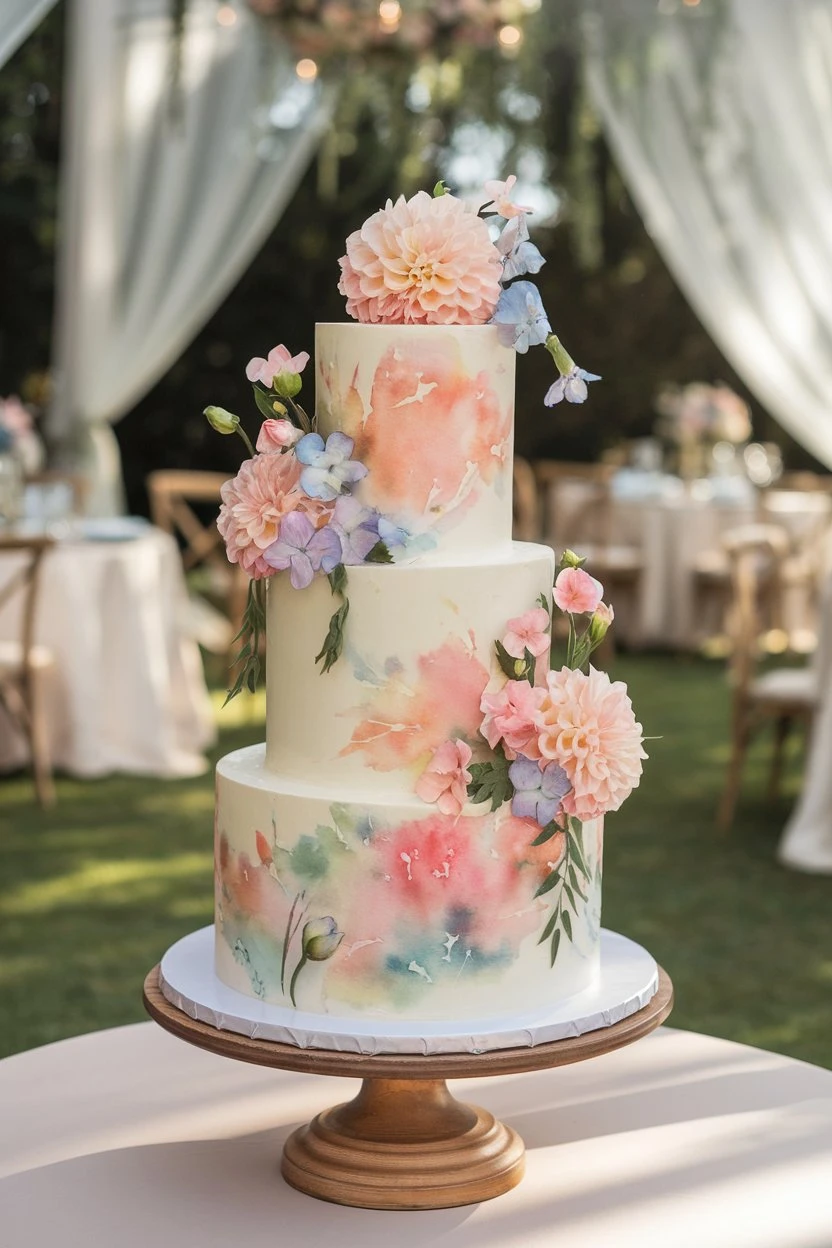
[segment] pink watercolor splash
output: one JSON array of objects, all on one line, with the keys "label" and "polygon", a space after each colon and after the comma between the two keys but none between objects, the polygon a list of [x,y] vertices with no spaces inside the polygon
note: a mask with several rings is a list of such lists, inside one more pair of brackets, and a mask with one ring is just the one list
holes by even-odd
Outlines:
[{"label": "pink watercolor splash", "polygon": [[354,730],[349,744],[341,752],[342,756],[363,750],[368,767],[380,771],[388,771],[410,766],[426,756],[450,738],[462,736],[476,742],[482,717],[480,701],[489,679],[489,672],[460,638],[452,638],[441,647],[420,657],[415,682],[408,688],[401,676],[395,676],[362,708],[364,717]]}]

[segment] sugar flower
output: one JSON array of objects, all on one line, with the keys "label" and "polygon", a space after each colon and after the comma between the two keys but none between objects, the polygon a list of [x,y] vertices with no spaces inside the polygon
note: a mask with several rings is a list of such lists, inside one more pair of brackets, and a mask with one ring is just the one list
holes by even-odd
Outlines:
[{"label": "sugar flower", "polygon": [[301,469],[294,455],[257,455],[243,462],[236,477],[221,486],[222,502],[216,525],[225,541],[228,558],[232,563],[239,563],[250,576],[256,579],[270,575],[273,569],[263,558],[264,551],[277,537],[280,524],[283,518],[299,507],[315,518],[323,509],[323,505],[305,496],[299,485]]},{"label": "sugar flower", "polygon": [[480,731],[493,750],[502,741],[504,752],[512,760],[518,753],[534,759],[540,758],[536,717],[540,698],[544,692],[543,688],[533,688],[527,680],[510,680],[496,692],[484,692],[481,699],[480,708],[484,715]]},{"label": "sugar flower", "polygon": [[528,611],[519,617],[509,620],[506,633],[502,643],[508,654],[522,660],[527,649],[536,659],[548,650],[550,645],[549,628],[549,614],[544,608],[539,607]]},{"label": "sugar flower", "polygon": [[567,374],[559,376],[557,380],[551,385],[544,398],[544,405],[552,407],[564,399],[569,402],[579,404],[584,402],[588,395],[587,383],[601,380],[601,377],[574,366]]},{"label": "sugar flower", "polygon": [[517,180],[516,175],[509,175],[505,181],[489,180],[484,183],[485,193],[491,198],[483,207],[484,211],[493,210],[505,218],[513,218],[523,214],[533,212],[530,207],[512,203],[510,197]]},{"label": "sugar flower", "polygon": [[301,512],[295,511],[286,516],[281,523],[278,539],[267,548],[263,557],[272,570],[289,570],[291,585],[297,589],[307,588],[317,571],[331,572],[341,560],[341,546],[338,536],[328,524],[317,530],[308,517]]},{"label": "sugar flower", "polygon": [[547,762],[541,766],[536,761],[519,755],[507,770],[515,791],[511,803],[512,814],[518,817],[534,819],[542,828],[553,821],[561,810],[564,797],[569,792],[570,784],[567,774],[557,762]]},{"label": "sugar flower", "polygon": [[483,324],[489,321],[500,296],[501,261],[484,220],[477,215],[476,210],[450,194],[434,197],[421,190],[408,201],[401,197],[394,203],[390,201],[347,238],[346,255],[341,260],[340,292],[347,297],[347,313],[363,323]]},{"label": "sugar flower", "polygon": [[472,750],[465,742],[458,738],[452,741],[446,741],[436,749],[429,764],[418,780],[415,787],[417,795],[427,803],[436,804],[441,814],[455,816],[460,814],[467,800],[467,786],[471,779],[471,773],[466,768],[472,757]]},{"label": "sugar flower", "polygon": [[297,459],[305,466],[300,478],[301,488],[311,497],[327,501],[333,501],[350,486],[366,476],[368,470],[362,463],[350,459],[354,446],[354,440],[339,430],[329,435],[326,442],[318,433],[310,433],[303,436],[296,445]]},{"label": "sugar flower", "polygon": [[378,516],[378,532],[379,536],[389,551],[403,550],[411,540],[411,534],[406,530],[384,516]]},{"label": "sugar flower", "polygon": [[499,339],[504,346],[513,347],[519,354],[525,354],[531,346],[544,344],[551,333],[551,328],[537,288],[529,282],[519,281],[503,290],[491,320],[497,325]]},{"label": "sugar flower", "polygon": [[[309,360],[309,353],[301,352],[293,358],[285,346],[279,345],[270,351],[267,358],[253,357],[246,366],[246,376],[250,382],[260,381],[265,386],[271,388],[276,377],[283,375],[296,376],[302,372]],[[299,383],[293,393],[300,389]]]},{"label": "sugar flower", "polygon": [[639,781],[644,757],[642,727],[636,720],[623,682],[611,682],[606,674],[590,667],[588,674],[565,667],[558,671],[550,671],[535,717],[538,734],[538,746],[543,757],[559,763],[569,778],[572,790],[563,798],[563,810],[583,820],[588,820],[618,809]]},{"label": "sugar flower", "polygon": [[340,539],[342,555],[341,562],[348,566],[361,565],[379,540],[379,522],[380,518],[376,512],[364,506],[352,495],[340,495],[336,501],[330,525]]},{"label": "sugar flower", "polygon": [[593,614],[599,606],[604,593],[602,584],[581,568],[566,567],[561,570],[556,579],[554,589],[554,602],[559,609],[570,614]]},{"label": "sugar flower", "polygon": [[527,273],[535,274],[540,271],[545,261],[537,247],[530,241],[528,227],[524,215],[519,215],[507,222],[496,243],[497,250],[503,258],[502,282],[507,283]]},{"label": "sugar flower", "polygon": [[279,453],[295,444],[301,438],[301,432],[291,421],[284,419],[266,419],[262,424],[256,443],[256,450],[263,454]]}]

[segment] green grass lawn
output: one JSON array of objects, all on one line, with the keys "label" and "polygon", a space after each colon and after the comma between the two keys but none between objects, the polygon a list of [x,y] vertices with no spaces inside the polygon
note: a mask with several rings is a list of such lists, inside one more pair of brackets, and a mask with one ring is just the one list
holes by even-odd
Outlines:
[{"label": "green grass lawn", "polygon": [[[773,805],[763,797],[768,743],[758,742],[749,764],[739,812],[732,834],[722,838],[712,823],[727,753],[727,698],[721,665],[692,659],[640,657],[617,660],[614,674],[626,680],[650,741],[645,780],[620,814],[609,817],[605,852],[604,923],[646,945],[670,972],[678,994],[671,1023],[790,1054],[832,1068],[832,880],[785,872],[774,863],[775,846],[800,783],[800,751],[792,757],[783,798]],[[93,782],[58,779],[58,807],[45,814],[35,806],[28,777],[0,779],[0,1053],[6,1054],[82,1032],[142,1020],[141,987],[144,975],[173,941],[212,919],[212,776],[183,781],[116,778]],[[262,701],[238,701],[220,716],[221,737],[216,756],[262,738]]]}]

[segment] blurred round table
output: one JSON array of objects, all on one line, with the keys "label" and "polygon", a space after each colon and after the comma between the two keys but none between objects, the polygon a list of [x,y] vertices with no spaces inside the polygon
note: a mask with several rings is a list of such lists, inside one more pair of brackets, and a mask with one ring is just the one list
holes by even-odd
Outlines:
[{"label": "blurred round table", "polygon": [[[42,567],[35,628],[35,641],[52,652],[55,667],[44,675],[44,695],[53,767],[82,778],[118,772],[174,777],[200,774],[208,767],[203,752],[214,740],[215,728],[198,646],[185,632],[186,588],[177,546],[170,536],[133,517],[82,521],[47,554]],[[4,715],[0,720],[0,770],[8,770],[27,762],[26,742]],[[0,608],[0,642],[20,639],[20,597]],[[18,554],[0,551],[0,585],[13,573]]]},{"label": "blurred round table", "polygon": [[793,1248],[832,1244],[832,1073],[784,1057],[708,1037],[663,1028],[628,1048],[583,1063],[547,1071],[455,1083],[454,1093],[488,1108],[521,1134],[527,1146],[527,1175],[513,1192],[479,1205],[430,1212],[378,1212],[328,1205],[294,1191],[279,1176],[281,1145],[294,1127],[334,1102],[354,1096],[357,1082],[247,1066],[186,1045],[149,1022],[75,1038],[0,1061],[0,1201],[3,1248],[175,1245],[179,1248],[274,1248],[278,1244],[331,1248],[441,1245],[445,1248],[644,1248],[645,1243],[680,1248]]}]

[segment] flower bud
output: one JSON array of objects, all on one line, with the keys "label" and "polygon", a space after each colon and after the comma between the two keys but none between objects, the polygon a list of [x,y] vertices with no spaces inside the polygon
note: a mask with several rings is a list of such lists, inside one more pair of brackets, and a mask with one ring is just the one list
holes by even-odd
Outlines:
[{"label": "flower bud", "polygon": [[216,406],[209,406],[204,409],[204,414],[212,428],[223,435],[235,433],[239,427],[240,423],[239,417],[223,408]]},{"label": "flower bud", "polygon": [[290,421],[283,419],[266,419],[263,423],[257,438],[256,449],[259,453],[279,453],[293,446],[301,436],[301,431],[294,426]]},{"label": "flower bud", "polygon": [[612,606],[602,602],[597,607],[591,618],[589,626],[589,636],[593,648],[600,644],[614,619],[614,612]]},{"label": "flower bud", "polygon": [[565,549],[562,555],[559,566],[561,570],[565,568],[582,568],[586,561],[586,557],[579,557],[576,553],[569,549]]},{"label": "flower bud", "polygon": [[279,397],[293,399],[299,392],[302,386],[301,374],[287,371],[276,373],[272,380],[272,389]]},{"label": "flower bud", "polygon": [[338,931],[335,919],[331,915],[311,920],[304,925],[302,936],[303,957],[312,961],[324,961],[331,957],[335,952],[343,939],[344,933]]},{"label": "flower bud", "polygon": [[272,403],[272,408],[279,417],[285,417],[287,414],[287,409],[285,405],[277,400]]}]

